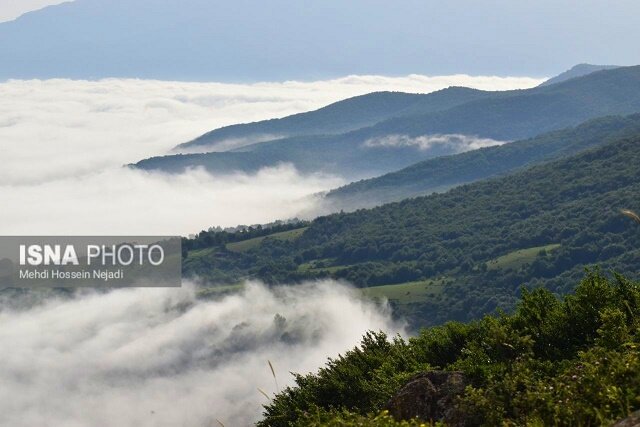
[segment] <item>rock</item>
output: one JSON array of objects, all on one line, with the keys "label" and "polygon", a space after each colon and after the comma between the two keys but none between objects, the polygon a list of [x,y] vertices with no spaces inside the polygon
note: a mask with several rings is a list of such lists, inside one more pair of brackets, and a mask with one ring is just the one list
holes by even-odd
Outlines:
[{"label": "rock", "polygon": [[385,407],[396,420],[409,420],[417,417],[424,421],[442,421],[451,426],[461,426],[465,425],[455,413],[454,403],[457,396],[463,393],[468,382],[463,373],[452,371],[433,371],[429,372],[423,372],[415,375],[388,401]]},{"label": "rock", "polygon": [[626,418],[623,419],[618,421],[610,426],[613,427],[640,427],[640,411],[635,411],[637,412],[634,412]]}]

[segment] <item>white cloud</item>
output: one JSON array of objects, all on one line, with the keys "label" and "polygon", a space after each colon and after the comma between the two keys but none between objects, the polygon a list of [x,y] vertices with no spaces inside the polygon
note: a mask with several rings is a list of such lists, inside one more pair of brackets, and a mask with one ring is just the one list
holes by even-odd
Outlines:
[{"label": "white cloud", "polygon": [[217,301],[197,301],[192,285],[178,289],[126,289],[103,294],[89,294],[70,300],[52,300],[29,309],[0,311],[0,348],[4,349],[0,372],[0,416],[4,424],[14,426],[213,426],[218,419],[228,426],[247,426],[260,417],[262,404],[267,403],[257,387],[271,394],[277,390],[266,361],[272,361],[280,388],[293,384],[290,372],[315,372],[327,359],[356,345],[367,330],[382,330],[394,334],[403,328],[391,321],[388,310],[360,300],[356,291],[333,282],[326,281],[270,290],[256,283],[249,284],[243,292]]},{"label": "white cloud", "polygon": [[43,8],[47,6],[68,2],[74,0],[4,0],[0,5],[0,22],[9,21],[17,18],[25,13]]},{"label": "white cloud", "polygon": [[263,222],[295,215],[302,207],[313,207],[312,194],[338,185],[341,181],[334,177],[301,177],[289,168],[273,169],[254,176],[217,177],[196,171],[172,177],[125,170],[121,166],[147,157],[166,153],[175,146],[220,126],[278,117],[314,109],[344,98],[381,90],[428,92],[452,85],[462,85],[486,89],[505,89],[536,86],[541,80],[528,78],[474,77],[462,75],[434,77],[412,75],[404,77],[352,76],[326,81],[241,84],[171,82],[127,79],[108,79],[96,81],[50,80],[10,81],[0,84],[0,199],[4,203],[0,215],[0,234],[65,234],[108,234],[121,233],[144,234],[192,233],[212,225],[230,225]]},{"label": "white cloud", "polygon": [[34,185],[14,186],[0,186],[4,208],[0,213],[0,232],[11,235],[89,235],[96,234],[119,235],[187,235],[216,225],[227,226],[258,224],[290,218],[300,211],[312,211],[317,201],[313,194],[341,184],[341,179],[323,176],[300,176],[291,166],[264,169],[253,175],[240,174],[223,176],[214,176],[198,169],[181,175],[170,175],[126,169],[111,169],[91,174],[86,174],[79,178],[70,177]]},{"label": "white cloud", "polygon": [[363,143],[364,147],[374,148],[379,147],[395,148],[408,147],[415,147],[421,150],[427,150],[438,146],[447,148],[454,153],[458,153],[481,148],[504,144],[507,141],[499,141],[488,138],[481,138],[467,135],[457,134],[435,134],[433,135],[425,135],[416,137],[412,137],[405,135],[390,135],[378,138],[369,139]]}]

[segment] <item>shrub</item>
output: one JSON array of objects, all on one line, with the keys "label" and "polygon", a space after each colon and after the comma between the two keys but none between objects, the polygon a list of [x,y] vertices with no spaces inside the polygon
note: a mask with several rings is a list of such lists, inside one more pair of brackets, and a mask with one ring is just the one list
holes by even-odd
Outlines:
[{"label": "shrub", "polygon": [[462,370],[473,382],[455,404],[471,425],[598,425],[612,421],[640,408],[640,286],[618,276],[612,281],[596,271],[587,273],[574,294],[560,300],[544,288],[524,292],[514,315],[499,314],[466,324],[455,322],[421,331],[419,335],[407,341],[397,337],[390,341],[383,333],[367,333],[359,346],[328,362],[317,374],[295,375],[296,386],[283,391],[267,406],[260,426],[315,425],[375,426],[420,425],[413,423],[396,423],[381,411],[385,402],[416,372],[429,369]]}]

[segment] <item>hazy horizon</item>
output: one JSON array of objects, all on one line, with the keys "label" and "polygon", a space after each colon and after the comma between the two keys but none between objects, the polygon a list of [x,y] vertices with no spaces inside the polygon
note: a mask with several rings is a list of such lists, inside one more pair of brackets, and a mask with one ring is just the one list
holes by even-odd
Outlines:
[{"label": "hazy horizon", "polygon": [[[296,80],[309,81],[334,78],[352,74],[397,76],[410,74],[441,75],[459,74],[539,77],[558,74],[578,63],[632,65],[638,62],[633,40],[640,38],[640,31],[633,18],[640,13],[640,4],[625,1],[608,4],[590,0],[575,8],[572,3],[544,2],[525,4],[496,0],[480,3],[459,0],[435,6],[432,2],[405,0],[391,4],[378,0],[343,3],[336,0],[298,4],[289,0],[278,0],[268,4],[247,0],[232,3],[191,0],[179,3],[173,0],[75,0],[22,15],[18,19],[0,23],[0,53],[5,61],[0,78],[61,78],[94,79],[113,77],[192,81],[246,82]],[[11,17],[45,2],[55,3],[59,0],[34,1],[21,5],[9,3],[0,9],[0,16]],[[573,31],[578,28],[589,28],[589,31]]]}]

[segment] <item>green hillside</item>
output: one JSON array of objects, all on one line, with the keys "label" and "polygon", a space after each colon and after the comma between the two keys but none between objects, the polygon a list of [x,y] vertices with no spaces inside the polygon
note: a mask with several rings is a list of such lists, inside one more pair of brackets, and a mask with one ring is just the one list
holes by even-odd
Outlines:
[{"label": "green hillside", "polygon": [[575,127],[547,133],[533,138],[503,145],[475,150],[451,156],[445,156],[417,163],[401,170],[366,180],[359,181],[329,192],[324,199],[336,211],[341,209],[352,210],[356,208],[373,206],[402,199],[446,190],[455,186],[509,173],[527,166],[576,154],[588,148],[604,144],[622,136],[640,133],[640,114],[623,117],[613,116],[594,119]]},{"label": "green hillside", "polygon": [[[620,139],[572,157],[544,164],[507,176],[458,187],[448,192],[385,205],[374,209],[321,217],[311,222],[306,230],[295,240],[263,239],[259,245],[242,253],[230,252],[222,245],[212,245],[212,254],[196,263],[191,254],[186,257],[184,271],[215,280],[223,277],[228,280],[252,277],[271,283],[288,282],[325,277],[344,279],[361,287],[401,284],[447,277],[443,289],[426,299],[398,302],[399,314],[407,313],[414,325],[434,324],[449,320],[469,320],[499,308],[513,308],[521,285],[543,285],[557,293],[568,293],[587,265],[598,264],[604,269],[614,268],[633,277],[637,274],[637,243],[640,239],[640,229],[619,213],[622,208],[640,209],[640,135]],[[216,241],[216,233],[203,232],[190,244],[194,249],[208,240]],[[505,257],[517,259],[512,268],[488,268],[492,261],[499,260],[504,264]],[[300,268],[311,263],[320,264],[323,268]],[[547,245],[555,245],[552,250],[538,250]]]}]

